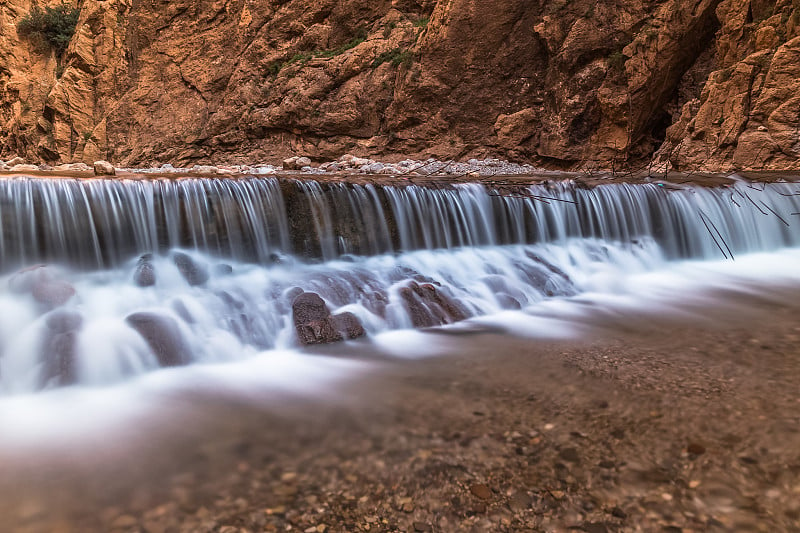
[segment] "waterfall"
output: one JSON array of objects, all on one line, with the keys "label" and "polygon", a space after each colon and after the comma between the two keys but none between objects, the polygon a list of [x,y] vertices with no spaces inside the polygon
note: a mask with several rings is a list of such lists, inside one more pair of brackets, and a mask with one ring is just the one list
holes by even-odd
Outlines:
[{"label": "waterfall", "polygon": [[597,279],[663,268],[676,259],[716,260],[800,245],[800,197],[796,184],[780,183],[757,187],[741,182],[721,188],[615,184],[588,189],[561,183],[491,189],[477,183],[441,187],[363,185],[269,178],[149,180],[92,180],[15,178],[0,181],[0,284],[0,394],[12,394],[65,385],[110,383],[165,366],[236,359],[264,350],[297,346],[291,312],[293,299],[302,292],[316,292],[334,313],[352,313],[370,335],[389,330],[445,324],[465,318],[524,308],[549,297],[568,297],[593,288]]}]

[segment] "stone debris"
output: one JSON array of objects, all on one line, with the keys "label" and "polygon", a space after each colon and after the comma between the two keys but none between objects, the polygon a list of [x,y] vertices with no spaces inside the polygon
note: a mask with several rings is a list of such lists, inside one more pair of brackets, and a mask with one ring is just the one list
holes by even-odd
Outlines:
[{"label": "stone debris", "polygon": [[9,170],[12,172],[31,172],[31,171],[35,172],[39,171],[39,167],[37,165],[27,164],[18,164],[11,166]]},{"label": "stone debris", "polygon": [[95,175],[100,176],[114,176],[116,173],[115,167],[107,161],[101,160],[93,162],[93,168]]},{"label": "stone debris", "polygon": [[465,162],[442,161],[434,158],[423,160],[406,159],[398,162],[387,162],[345,154],[338,159],[316,164],[310,158],[303,156],[293,156],[282,161],[280,166],[259,163],[221,166],[197,165],[190,167],[177,167],[168,163],[149,168],[130,168],[118,169],[127,173],[142,174],[198,174],[211,176],[218,175],[274,175],[302,173],[312,175],[333,174],[380,175],[414,178],[427,176],[458,177],[478,178],[505,175],[525,175],[544,170],[528,164],[521,164],[493,158],[481,159],[470,159]]}]

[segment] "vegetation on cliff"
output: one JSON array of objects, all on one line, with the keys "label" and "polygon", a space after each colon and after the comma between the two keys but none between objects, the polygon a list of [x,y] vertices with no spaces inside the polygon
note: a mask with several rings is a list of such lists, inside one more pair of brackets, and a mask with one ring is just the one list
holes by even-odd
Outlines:
[{"label": "vegetation on cliff", "polygon": [[72,7],[65,3],[54,6],[47,6],[43,8],[35,6],[17,24],[18,33],[22,36],[27,37],[38,51],[43,52],[51,48],[58,55],[63,54],[74,34],[79,16],[80,10]]}]

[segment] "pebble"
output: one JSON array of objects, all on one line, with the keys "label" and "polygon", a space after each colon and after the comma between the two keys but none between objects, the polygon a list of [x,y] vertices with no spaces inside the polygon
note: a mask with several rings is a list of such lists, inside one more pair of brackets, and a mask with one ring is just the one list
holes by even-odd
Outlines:
[{"label": "pebble", "polygon": [[470,486],[470,492],[475,496],[479,498],[484,500],[488,500],[492,498],[492,492],[490,488],[486,485],[481,483],[477,483]]},{"label": "pebble", "polygon": [[580,463],[580,457],[578,452],[576,448],[570,448],[564,448],[559,451],[559,457],[565,461],[573,463]]},{"label": "pebble", "polygon": [[510,496],[508,504],[510,509],[517,512],[527,509],[531,506],[532,501],[530,497],[526,493],[522,492],[516,492]]},{"label": "pebble", "polygon": [[706,448],[703,445],[696,442],[692,442],[687,446],[686,451],[691,455],[698,456],[703,454],[706,452]]}]

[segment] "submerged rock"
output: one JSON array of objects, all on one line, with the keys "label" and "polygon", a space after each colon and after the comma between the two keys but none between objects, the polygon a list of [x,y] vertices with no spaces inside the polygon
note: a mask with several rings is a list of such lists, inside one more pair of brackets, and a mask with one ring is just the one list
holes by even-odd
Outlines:
[{"label": "submerged rock", "polygon": [[133,275],[133,279],[135,284],[140,287],[147,287],[155,285],[156,281],[155,269],[152,263],[152,254],[146,254],[141,256]]},{"label": "submerged rock", "polygon": [[292,305],[293,319],[298,338],[302,344],[323,344],[339,341],[343,338],[334,327],[329,310],[320,296],[315,293],[304,292],[295,298]]},{"label": "submerged rock", "polygon": [[144,338],[161,365],[165,367],[187,365],[191,359],[189,350],[181,333],[177,322],[174,318],[154,312],[137,312],[128,316],[125,321]]},{"label": "submerged rock", "polygon": [[346,312],[331,316],[336,330],[347,339],[353,339],[365,336],[366,332],[358,318],[352,312]]},{"label": "submerged rock", "polygon": [[180,273],[189,284],[193,286],[201,285],[207,282],[210,276],[207,267],[203,264],[199,263],[190,256],[181,252],[175,252],[173,255],[173,260]]},{"label": "submerged rock", "polygon": [[9,288],[12,292],[21,293],[30,293],[37,302],[51,308],[59,307],[67,302],[76,292],[73,286],[67,282],[58,278],[54,272],[44,265],[36,265],[19,271],[9,279]]},{"label": "submerged rock", "polygon": [[294,299],[292,306],[293,319],[298,338],[301,343],[306,345],[331,343],[347,339],[357,338],[366,335],[365,331],[359,320],[354,314],[347,312],[332,316],[325,303],[317,293],[303,292]]},{"label": "submerged rock", "polygon": [[64,386],[77,383],[76,353],[77,337],[83,323],[83,317],[77,312],[69,310],[56,310],[46,315],[45,322],[46,326],[41,349],[42,372],[41,377],[43,387],[50,385]]},{"label": "submerged rock", "polygon": [[452,323],[465,319],[469,316],[466,310],[441,289],[430,283],[419,284],[415,281],[409,281],[407,286],[400,289],[399,293],[403,301],[404,306],[414,327],[429,327]]}]

